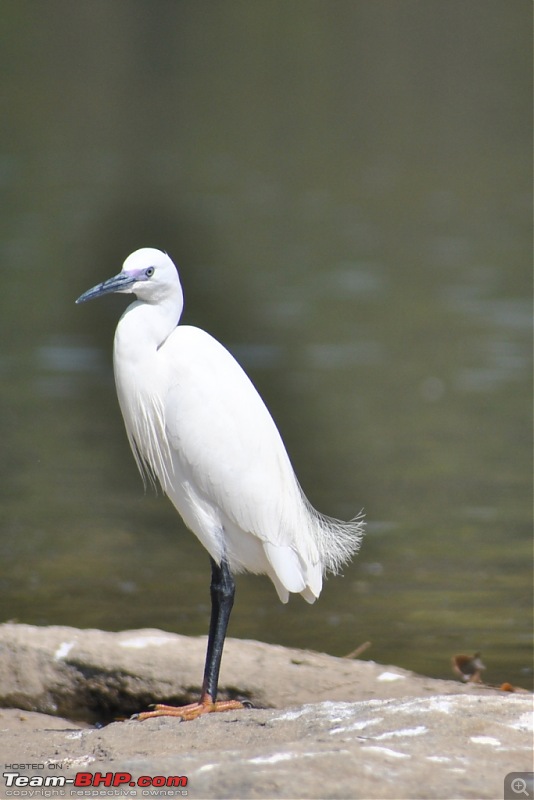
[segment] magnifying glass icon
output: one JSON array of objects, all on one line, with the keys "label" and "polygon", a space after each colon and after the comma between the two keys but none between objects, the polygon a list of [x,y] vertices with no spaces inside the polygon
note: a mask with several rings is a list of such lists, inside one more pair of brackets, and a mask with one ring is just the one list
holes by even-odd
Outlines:
[{"label": "magnifying glass icon", "polygon": [[528,799],[529,794],[527,790],[527,786],[526,781],[520,778],[517,778],[512,781],[511,786],[512,791],[517,795],[521,794],[526,796]]}]

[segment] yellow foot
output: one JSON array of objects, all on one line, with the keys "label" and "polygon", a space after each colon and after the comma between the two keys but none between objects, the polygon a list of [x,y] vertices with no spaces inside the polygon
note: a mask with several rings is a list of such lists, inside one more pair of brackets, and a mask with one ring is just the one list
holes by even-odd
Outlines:
[{"label": "yellow foot", "polygon": [[160,704],[153,705],[154,710],[137,714],[133,718],[142,721],[152,718],[163,716],[178,717],[184,720],[191,720],[196,718],[205,713],[218,712],[244,708],[244,704],[236,700],[232,700],[213,702],[209,696],[207,698],[195,703],[179,707]]}]

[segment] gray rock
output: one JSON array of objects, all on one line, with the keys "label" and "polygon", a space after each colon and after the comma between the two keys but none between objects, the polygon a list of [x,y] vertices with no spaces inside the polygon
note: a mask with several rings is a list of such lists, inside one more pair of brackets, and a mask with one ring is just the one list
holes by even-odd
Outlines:
[{"label": "gray rock", "polygon": [[[2,763],[43,765],[21,773],[72,776],[78,771],[130,772],[134,783],[140,775],[187,776],[189,798],[502,798],[506,773],[532,770],[532,696],[420,677],[402,669],[230,639],[223,661],[222,687],[231,694],[236,692],[273,707],[207,715],[189,723],[170,718],[117,722],[100,729],[47,714],[61,714],[80,720],[113,708],[138,708],[153,699],[189,699],[198,693],[206,641],[153,631],[106,632],[3,624],[0,628],[0,705],[31,709],[26,711],[4,708],[0,713]],[[162,789],[154,796],[139,787],[125,787],[132,797],[181,797],[182,789]],[[94,789],[91,797],[107,796]]]},{"label": "gray rock", "polygon": [[[115,633],[55,626],[45,628],[7,623],[0,626],[0,707],[13,707],[90,721],[109,721],[119,716],[128,716],[155,701],[183,704],[197,699],[200,691],[207,637],[189,637],[148,629]],[[225,646],[220,681],[220,697],[239,697],[249,699],[254,706],[282,708],[292,705],[325,700],[354,700],[401,697],[425,694],[473,693],[482,694],[496,691],[485,687],[427,678],[396,667],[386,667],[370,661],[357,661],[251,641],[228,639]]]}]

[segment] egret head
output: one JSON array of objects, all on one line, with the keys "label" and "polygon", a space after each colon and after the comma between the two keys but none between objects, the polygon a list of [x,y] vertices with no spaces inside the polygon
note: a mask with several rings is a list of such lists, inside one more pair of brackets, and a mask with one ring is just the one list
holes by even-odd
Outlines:
[{"label": "egret head", "polygon": [[170,296],[175,295],[182,297],[180,282],[175,265],[167,254],[154,248],[142,248],[131,254],[125,261],[120,273],[83,293],[75,302],[81,303],[109,293],[134,293],[138,299],[148,303],[158,303]]}]

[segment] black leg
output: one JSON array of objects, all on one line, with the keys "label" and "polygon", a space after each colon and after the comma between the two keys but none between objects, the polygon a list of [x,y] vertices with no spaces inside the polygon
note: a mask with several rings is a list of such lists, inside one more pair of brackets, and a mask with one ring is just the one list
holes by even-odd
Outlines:
[{"label": "black leg", "polygon": [[217,696],[219,674],[224,644],[229,620],[234,601],[235,591],[235,584],[227,562],[223,557],[220,566],[211,558],[212,575],[210,590],[212,608],[202,691],[201,702],[209,697],[214,704]]},{"label": "black leg", "polygon": [[212,608],[202,692],[199,702],[180,707],[156,704],[154,710],[140,713],[135,717],[140,720],[163,716],[179,717],[184,720],[191,720],[205,713],[241,709],[244,705],[238,700],[228,700],[216,703],[220,666],[228,623],[234,600],[235,590],[235,585],[227,562],[223,559],[219,566],[211,559],[212,572],[211,589],[211,596]]}]

